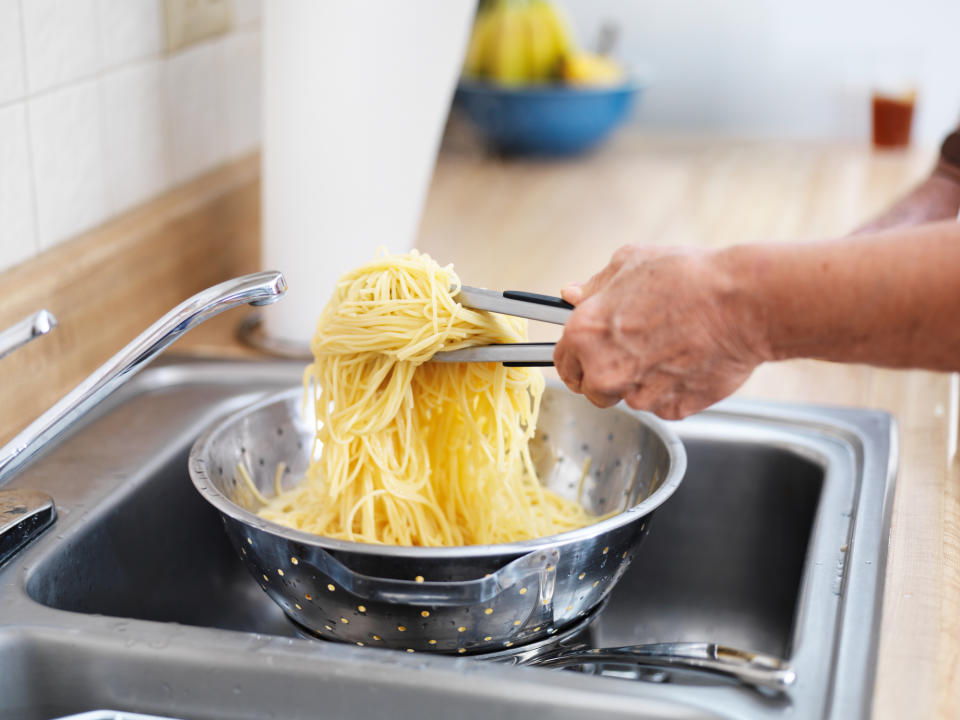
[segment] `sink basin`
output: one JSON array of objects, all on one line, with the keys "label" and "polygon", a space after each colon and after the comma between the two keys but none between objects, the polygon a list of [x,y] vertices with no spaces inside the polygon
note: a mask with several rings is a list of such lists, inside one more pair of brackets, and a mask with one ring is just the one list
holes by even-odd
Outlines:
[{"label": "sink basin", "polygon": [[185,718],[313,718],[546,717],[817,717],[848,718],[869,716],[895,461],[895,438],[892,418],[879,412],[729,401],[674,426],[687,448],[689,467],[679,491],[655,514],[647,540],[588,633],[596,647],[667,641],[710,641],[783,657],[792,663],[799,679],[786,695],[772,696],[726,681],[673,672],[646,675],[648,682],[490,663],[471,659],[396,652],[303,639],[237,560],[216,513],[194,490],[187,474],[186,455],[197,434],[216,417],[299,381],[299,364],[168,361],[145,372],[9,484],[51,493],[61,515],[53,528],[0,569],[0,718],[50,718],[102,707]]}]

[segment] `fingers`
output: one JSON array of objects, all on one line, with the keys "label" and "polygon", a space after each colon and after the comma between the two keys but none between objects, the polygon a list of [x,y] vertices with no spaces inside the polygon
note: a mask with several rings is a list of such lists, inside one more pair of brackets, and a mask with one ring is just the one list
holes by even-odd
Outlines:
[{"label": "fingers", "polygon": [[555,369],[563,382],[574,392],[581,392],[581,384],[583,373],[581,364],[576,351],[564,335],[556,345],[553,356]]},{"label": "fingers", "polygon": [[577,304],[599,292],[605,287],[616,274],[620,267],[621,263],[615,263],[612,261],[599,272],[595,274],[585,283],[578,286],[580,296]]},{"label": "fingers", "polygon": [[641,387],[636,392],[630,393],[625,397],[625,401],[631,408],[652,413],[665,420],[680,420],[695,412],[688,408],[682,396],[673,392],[653,393]]},{"label": "fingers", "polygon": [[606,319],[594,311],[593,302],[578,307],[571,314],[565,325],[562,335],[555,348],[553,356],[555,367],[560,377],[571,390],[587,394],[596,404],[605,407],[611,404],[608,392],[604,392],[599,388],[582,386],[585,368],[591,368],[595,374],[597,366],[603,362],[604,356],[609,357],[609,352],[598,357],[595,351],[606,332]]},{"label": "fingers", "polygon": [[[716,278],[703,252],[686,249],[627,246],[617,251],[606,267],[582,284],[573,283],[562,289],[563,298],[575,305],[553,356],[559,375],[572,390],[583,394],[598,407],[609,407],[622,398],[633,408],[649,411],[667,419],[679,419],[710,406],[740,385],[757,363],[752,356],[745,357],[733,332],[735,328],[721,307],[728,291],[722,277]],[[661,300],[670,296],[669,304]]]},{"label": "fingers", "polygon": [[590,278],[586,283],[572,282],[561,289],[561,298],[574,305],[578,305],[584,300],[600,291],[616,274],[628,259],[640,250],[637,246],[623,246],[615,252],[610,261],[604,268]]},{"label": "fingers", "polygon": [[619,402],[623,394],[618,385],[622,375],[613,371],[608,357],[598,356],[590,349],[596,346],[592,333],[571,331],[571,324],[576,328],[579,324],[574,320],[568,326],[555,348],[553,358],[555,367],[559,376],[568,387],[575,392],[581,393],[594,404],[601,408],[609,407]]},{"label": "fingers", "polygon": [[581,338],[573,339],[565,333],[556,347],[554,353],[554,364],[560,377],[571,390],[581,393],[596,406],[603,408],[613,406],[621,400],[626,389],[632,386],[629,372],[625,373],[620,370],[619,363],[613,362],[610,354],[598,355],[590,350],[597,344]]},{"label": "fingers", "polygon": [[634,409],[654,412],[659,409],[666,410],[673,402],[676,395],[676,382],[675,378],[659,373],[654,372],[649,374],[629,392],[625,394],[624,398],[628,405]]},{"label": "fingers", "polygon": [[[676,384],[677,377],[654,369],[666,349],[659,343],[649,344],[648,337],[659,331],[662,335],[669,313],[651,312],[649,298],[644,298],[646,276],[655,277],[657,268],[651,268],[663,255],[676,253],[653,247],[625,246],[617,251],[607,265],[583,284],[571,283],[561,290],[562,297],[576,307],[568,321],[554,354],[554,363],[561,378],[573,391],[582,393],[598,407],[610,407],[625,397],[632,407],[657,412],[665,417],[678,417],[688,412],[685,395]],[[628,331],[623,329],[624,312],[633,320]]]},{"label": "fingers", "polygon": [[561,379],[573,391],[583,394],[591,403],[601,408],[611,407],[623,399],[631,408],[651,412],[666,420],[680,420],[708,406],[710,401],[702,401],[696,393],[690,392],[681,378],[673,374],[655,370],[651,371],[648,366],[637,366],[630,369],[604,360],[579,344],[568,340],[565,335],[558,344],[554,352],[554,364]]},{"label": "fingers", "polygon": [[567,302],[573,305],[579,305],[583,298],[583,290],[579,282],[573,282],[561,289],[561,297]]},{"label": "fingers", "polygon": [[581,392],[591,403],[598,407],[603,408],[611,407],[616,404],[623,398],[623,394],[617,390],[609,391],[596,388],[585,382],[581,382]]},{"label": "fingers", "polygon": [[668,373],[654,372],[634,389],[625,395],[625,402],[634,409],[650,412],[666,420],[680,420],[708,407],[712,402],[689,388],[681,378]]}]

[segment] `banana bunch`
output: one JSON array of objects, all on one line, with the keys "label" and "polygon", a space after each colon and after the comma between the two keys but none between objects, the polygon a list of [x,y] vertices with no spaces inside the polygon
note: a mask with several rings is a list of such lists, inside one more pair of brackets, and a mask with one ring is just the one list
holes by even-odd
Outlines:
[{"label": "banana bunch", "polygon": [[579,86],[603,86],[616,85],[624,81],[624,74],[620,66],[612,60],[602,55],[586,52],[576,52],[565,57],[562,62],[561,69],[561,75],[568,84]]},{"label": "banana bunch", "polygon": [[558,9],[547,0],[493,0],[482,7],[475,21],[467,53],[464,69],[465,75],[511,86],[558,80],[566,58],[577,52],[566,21]]}]

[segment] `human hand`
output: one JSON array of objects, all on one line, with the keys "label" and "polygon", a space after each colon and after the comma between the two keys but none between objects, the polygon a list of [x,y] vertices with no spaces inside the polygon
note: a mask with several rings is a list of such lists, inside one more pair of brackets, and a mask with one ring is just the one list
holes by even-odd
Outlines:
[{"label": "human hand", "polygon": [[574,391],[581,392],[596,405],[607,408],[623,398],[632,408],[651,411],[666,419],[679,419],[705,408],[733,392],[769,354],[765,346],[762,315],[739,287],[734,273],[720,251],[689,248],[644,247],[638,245],[619,248],[608,265],[583,285],[572,284],[562,289],[562,297],[575,306],[553,355],[560,378]]}]

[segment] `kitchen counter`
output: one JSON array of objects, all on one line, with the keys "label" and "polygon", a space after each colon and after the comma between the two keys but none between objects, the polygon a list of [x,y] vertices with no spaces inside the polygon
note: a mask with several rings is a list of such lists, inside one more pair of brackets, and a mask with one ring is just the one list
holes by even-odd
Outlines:
[{"label": "kitchen counter", "polygon": [[[584,280],[602,267],[616,247],[629,243],[724,245],[760,241],[839,237],[872,216],[928,172],[934,153],[921,151],[874,153],[866,146],[662,137],[625,133],[592,157],[576,162],[508,162],[484,158],[466,139],[453,138],[442,156],[425,210],[420,247],[444,262],[452,260],[469,283],[497,287],[516,287],[555,294],[567,280]],[[947,463],[949,376],[941,373],[896,371],[811,361],[794,361],[766,365],[758,369],[737,395],[786,401],[872,407],[894,413],[900,426],[900,469],[893,512],[874,710],[876,719],[960,717],[960,462]]]},{"label": "kitchen counter", "polygon": [[[742,242],[840,236],[871,215],[926,173],[934,153],[922,150],[877,154],[862,146],[654,136],[625,131],[594,155],[573,161],[507,161],[483,155],[469,136],[455,130],[447,136],[426,205],[419,247],[443,262],[453,262],[469,284],[555,293],[566,280],[585,279],[601,267],[616,247],[631,242],[720,245]],[[874,707],[875,718],[956,717],[960,712],[960,463],[947,464],[949,377],[943,374],[886,370],[797,360],[761,367],[738,393],[745,397],[870,407],[891,411],[900,421],[900,469],[893,515]],[[252,355],[232,334],[242,314],[232,311],[197,329],[174,347],[181,354]],[[32,418],[32,407],[14,405],[18,425]],[[553,339],[555,329],[532,328],[534,339]],[[250,162],[232,173],[248,182]],[[244,184],[245,212],[255,193]],[[103,345],[99,362],[108,357],[113,340]],[[230,204],[220,208],[220,215],[232,213]],[[141,326],[157,317],[151,313]]]}]

